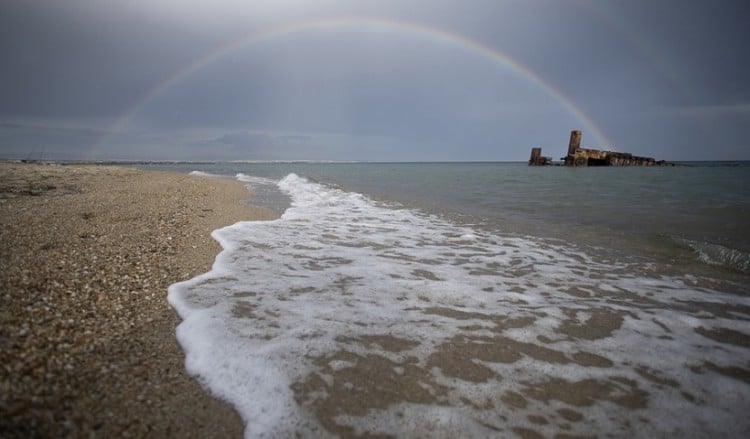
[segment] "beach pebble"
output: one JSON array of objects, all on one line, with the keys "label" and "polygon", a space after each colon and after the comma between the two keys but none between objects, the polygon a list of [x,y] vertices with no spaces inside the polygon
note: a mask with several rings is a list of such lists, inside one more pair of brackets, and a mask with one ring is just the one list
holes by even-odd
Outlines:
[{"label": "beach pebble", "polygon": [[0,253],[2,304],[0,308],[0,429],[3,437],[210,437],[241,437],[244,426],[235,412],[226,404],[209,396],[184,369],[184,355],[173,334],[179,319],[165,300],[168,285],[208,270],[221,247],[209,237],[212,230],[245,219],[272,219],[275,214],[246,205],[249,195],[243,184],[235,181],[103,166],[71,166],[0,163]]}]

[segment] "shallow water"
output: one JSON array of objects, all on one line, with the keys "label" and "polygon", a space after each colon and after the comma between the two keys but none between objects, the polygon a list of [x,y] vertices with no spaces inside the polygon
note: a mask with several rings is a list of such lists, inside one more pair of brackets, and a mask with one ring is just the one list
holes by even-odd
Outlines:
[{"label": "shallow water", "polygon": [[[612,202],[606,215],[591,198],[612,182],[591,190],[572,208],[560,200],[526,200],[510,182],[524,173],[558,172],[558,178],[532,185],[537,176],[520,185],[551,188],[592,176],[569,168],[534,170],[509,165],[504,190],[475,183],[444,184],[448,175],[470,175],[440,164],[423,170],[422,184],[405,184],[399,165],[367,171],[372,165],[331,165],[311,177],[273,175],[281,164],[245,169],[242,178],[271,205],[290,204],[279,221],[239,223],[213,233],[225,248],[210,273],[170,287],[170,300],[184,319],[177,334],[187,353],[187,367],[213,391],[232,402],[247,422],[247,436],[318,435],[328,433],[442,437],[574,434],[624,437],[746,435],[750,430],[746,413],[750,403],[750,308],[745,271],[741,265],[706,263],[722,256],[703,256],[694,245],[733,250],[742,261],[743,242],[732,249],[718,227],[694,234],[693,225],[656,231],[694,210],[703,212],[712,205],[696,196],[692,209],[668,208],[658,220],[598,219],[625,210]],[[722,224],[740,224],[748,202],[740,188],[734,199],[737,218],[728,213]],[[641,174],[651,178],[661,182],[669,176]],[[582,229],[575,224],[583,217],[590,224]],[[426,197],[431,187],[441,194]],[[611,224],[623,224],[630,229],[620,230]],[[223,171],[204,166],[206,172]]]}]

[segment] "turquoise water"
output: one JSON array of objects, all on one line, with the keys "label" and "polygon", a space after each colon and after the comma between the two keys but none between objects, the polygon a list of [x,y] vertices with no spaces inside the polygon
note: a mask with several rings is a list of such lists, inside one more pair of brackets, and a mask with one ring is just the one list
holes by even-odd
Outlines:
[{"label": "turquoise water", "polygon": [[168,299],[183,319],[176,334],[186,353],[186,368],[214,393],[233,404],[246,422],[246,437],[327,437],[364,434],[408,437],[551,437],[563,433],[571,436],[650,437],[748,437],[750,433],[750,331],[748,246],[749,166],[710,166],[671,168],[535,168],[509,163],[359,164],[274,163],[260,164],[167,164],[168,170],[228,176],[247,183],[254,203],[277,210],[277,220],[240,222],[212,233],[224,248],[210,272],[170,286]]}]

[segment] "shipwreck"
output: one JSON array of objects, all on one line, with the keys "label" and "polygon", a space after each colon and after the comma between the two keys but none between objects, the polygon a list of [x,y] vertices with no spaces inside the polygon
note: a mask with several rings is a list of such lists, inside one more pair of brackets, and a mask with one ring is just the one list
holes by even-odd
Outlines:
[{"label": "shipwreck", "polygon": [[[579,129],[571,131],[567,155],[561,159],[565,166],[675,166],[675,164],[649,157],[645,157],[635,156],[630,153],[604,150],[580,148],[581,143],[582,133]],[[534,147],[531,151],[531,156],[529,162],[529,166],[540,166],[555,165],[556,163],[549,157],[542,156],[542,149],[538,147]]]}]

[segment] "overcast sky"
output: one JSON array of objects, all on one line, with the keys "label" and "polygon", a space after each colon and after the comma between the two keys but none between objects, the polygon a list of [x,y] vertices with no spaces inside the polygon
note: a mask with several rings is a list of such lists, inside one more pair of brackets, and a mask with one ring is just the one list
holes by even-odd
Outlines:
[{"label": "overcast sky", "polygon": [[543,154],[559,158],[565,153],[570,129],[583,129],[583,146],[625,151],[670,160],[750,160],[750,25],[750,2],[735,0],[363,0],[2,0],[0,12],[0,158],[210,160],[374,160],[397,161],[468,160],[527,160],[531,146],[543,146]]}]

